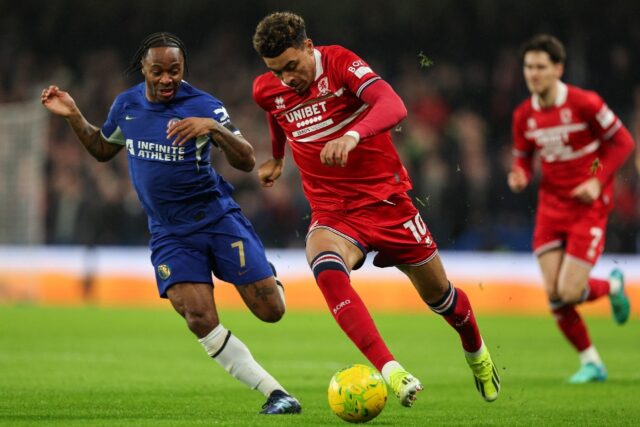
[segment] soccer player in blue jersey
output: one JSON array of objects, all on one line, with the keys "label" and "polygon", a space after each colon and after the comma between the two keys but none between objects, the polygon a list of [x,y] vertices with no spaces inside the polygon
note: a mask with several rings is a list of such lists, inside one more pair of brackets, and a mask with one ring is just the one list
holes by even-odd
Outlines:
[{"label": "soccer player in blue jersey", "polygon": [[260,391],[268,398],[260,413],[269,414],[300,413],[300,403],[254,360],[248,348],[220,323],[214,299],[212,273],[218,278],[235,285],[244,302],[260,320],[276,323],[285,312],[283,291],[266,257],[264,247],[231,195],[233,188],[212,167],[210,161],[211,144],[218,146],[233,167],[248,172],[255,166],[254,149],[233,125],[222,103],[214,97],[189,85],[183,79],[187,66],[187,53],[182,41],[172,33],[153,33],[143,40],[127,71],[142,73],[145,81],[121,93],[115,100],[101,129],[86,120],[70,95],[54,85],[44,89],[41,96],[42,104],[53,113],[65,118],[87,151],[100,162],[109,161],[124,148],[128,156],[130,178],[148,217],[151,257],[160,296],[169,299],[176,311],[184,317],[190,330],[196,335],[208,354],[233,376],[253,389]]}]

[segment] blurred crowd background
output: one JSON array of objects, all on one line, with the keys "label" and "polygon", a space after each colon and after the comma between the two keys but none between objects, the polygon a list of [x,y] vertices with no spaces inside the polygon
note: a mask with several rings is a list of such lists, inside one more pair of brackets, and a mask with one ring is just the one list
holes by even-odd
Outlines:
[{"label": "blurred crowd background", "polygon": [[[393,131],[394,141],[414,182],[412,197],[441,248],[464,250],[529,250],[535,203],[535,189],[513,196],[505,183],[511,160],[510,120],[514,107],[528,96],[522,76],[519,48],[522,42],[538,32],[550,32],[565,42],[569,54],[564,81],[598,91],[631,131],[636,141],[640,141],[640,25],[640,1],[611,0],[607,2],[561,1],[455,0],[397,1],[377,0],[271,1],[188,1],[145,0],[129,1],[63,0],[15,2],[0,0],[0,104],[36,99],[44,87],[53,83],[70,92],[91,123],[101,126],[116,95],[142,78],[122,74],[142,39],[151,32],[172,31],[185,41],[189,57],[189,82],[223,100],[235,124],[256,149],[258,164],[270,157],[270,143],[263,113],[251,100],[252,80],[266,69],[250,43],[256,23],[273,10],[292,10],[305,16],[309,35],[317,45],[342,44],[360,55],[399,92],[409,111],[409,117]],[[46,200],[42,214],[47,244],[147,245],[146,217],[128,180],[126,155],[123,150],[112,162],[100,164],[87,154],[62,119],[51,116],[45,155]],[[285,176],[267,191],[259,187],[257,175],[232,170],[218,152],[214,161],[216,169],[236,187],[236,198],[268,247],[303,247],[310,209],[301,192],[299,176],[289,155]],[[640,245],[640,155],[637,150],[618,175],[615,210],[610,219],[607,247],[608,252],[638,252]]]}]

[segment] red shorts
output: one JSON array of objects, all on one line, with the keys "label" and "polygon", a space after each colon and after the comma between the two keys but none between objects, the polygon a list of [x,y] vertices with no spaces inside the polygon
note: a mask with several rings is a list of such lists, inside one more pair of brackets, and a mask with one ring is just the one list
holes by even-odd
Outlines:
[{"label": "red shorts", "polygon": [[385,202],[381,202],[346,211],[341,210],[331,211],[313,211],[311,219],[311,223],[307,237],[314,231],[318,229],[326,229],[339,235],[360,248],[365,256],[370,250],[379,252],[374,259],[374,265],[381,267],[400,265],[422,265],[431,260],[437,253],[437,246],[430,233],[408,195],[403,193],[393,195]]},{"label": "red shorts", "polygon": [[584,261],[590,265],[594,265],[604,250],[605,236],[609,209],[600,207],[577,203],[570,206],[551,206],[538,203],[533,239],[533,252],[538,255],[555,248],[564,247],[566,254]]}]

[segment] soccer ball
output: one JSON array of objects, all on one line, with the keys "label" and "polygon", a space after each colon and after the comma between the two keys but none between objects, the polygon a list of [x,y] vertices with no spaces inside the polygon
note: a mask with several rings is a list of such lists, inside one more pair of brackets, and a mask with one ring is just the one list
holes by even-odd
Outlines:
[{"label": "soccer ball", "polygon": [[387,386],[381,374],[374,369],[362,364],[355,364],[338,371],[331,379],[328,390],[328,400],[331,410],[339,417],[346,421],[354,423],[363,423],[375,418],[384,408],[387,398]]}]

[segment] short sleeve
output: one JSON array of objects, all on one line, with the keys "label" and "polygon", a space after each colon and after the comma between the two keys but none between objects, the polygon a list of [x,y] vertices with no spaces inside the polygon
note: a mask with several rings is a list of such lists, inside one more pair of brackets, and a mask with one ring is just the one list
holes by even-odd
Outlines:
[{"label": "short sleeve", "polygon": [[535,149],[535,145],[525,138],[525,122],[524,124],[525,117],[520,108],[514,111],[512,118],[512,128],[513,150],[514,157],[519,158],[524,158],[531,157]]},{"label": "short sleeve", "polygon": [[237,135],[241,134],[240,130],[233,125],[229,114],[225,107],[221,101],[217,99],[212,97],[209,102],[207,115],[217,121],[228,129],[232,132]]},{"label": "short sleeve", "polygon": [[123,104],[119,96],[114,102],[111,107],[106,120],[101,129],[101,133],[105,140],[112,144],[125,145],[125,138],[120,127],[119,127],[118,123],[121,118],[123,109],[122,106]]}]

